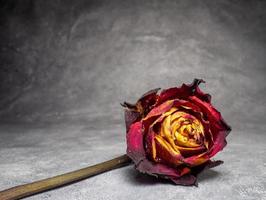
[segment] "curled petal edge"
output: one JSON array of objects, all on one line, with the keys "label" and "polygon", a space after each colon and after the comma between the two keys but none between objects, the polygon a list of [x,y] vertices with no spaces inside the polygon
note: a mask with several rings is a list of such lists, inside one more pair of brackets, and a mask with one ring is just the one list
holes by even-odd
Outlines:
[{"label": "curled petal edge", "polygon": [[132,124],[137,121],[139,120],[150,111],[153,107],[153,106],[157,101],[158,96],[157,93],[160,89],[161,88],[157,88],[147,92],[134,104],[129,103],[127,102],[121,103],[121,106],[124,107],[125,112],[124,113],[125,118],[126,130],[128,132],[131,125]]}]

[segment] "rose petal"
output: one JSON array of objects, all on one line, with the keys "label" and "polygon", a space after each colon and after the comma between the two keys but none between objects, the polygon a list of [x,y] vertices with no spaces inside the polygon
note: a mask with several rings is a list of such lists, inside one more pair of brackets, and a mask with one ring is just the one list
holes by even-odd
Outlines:
[{"label": "rose petal", "polygon": [[198,155],[203,153],[205,150],[206,152],[206,148],[204,146],[196,147],[197,148],[193,147],[195,148],[185,147],[177,146],[177,147],[180,152],[182,156],[186,158],[194,155]]},{"label": "rose petal", "polygon": [[187,165],[194,167],[192,166],[197,166],[202,164],[208,161],[209,159],[209,157],[208,152],[204,152],[204,153],[197,155],[192,156],[184,159],[184,161],[183,159],[184,163],[189,164]]},{"label": "rose petal", "polygon": [[217,153],[223,149],[227,144],[226,140],[225,139],[225,138],[227,134],[225,131],[220,131],[215,140],[213,145],[210,150],[209,156],[210,158],[214,156]]},{"label": "rose petal", "polygon": [[161,159],[161,160],[167,164],[174,166],[177,166],[183,163],[182,160],[183,160],[183,156],[181,154],[177,149],[177,151],[173,149],[171,145],[159,135],[155,135],[156,152],[156,156]]},{"label": "rose petal", "polygon": [[215,161],[208,160],[210,161],[208,161],[203,164],[192,168],[192,169],[191,173],[195,176],[196,176],[203,171],[208,169],[213,168],[222,164],[223,164],[223,161],[219,160]]},{"label": "rose petal", "polygon": [[190,174],[190,169],[186,167],[181,170],[178,170],[159,163],[152,163],[146,159],[142,161],[136,166],[136,168],[137,170],[143,173],[146,173],[153,176],[158,176],[164,178],[169,179],[173,182],[178,185],[183,185],[187,186],[192,185],[196,185],[197,178],[194,175]]},{"label": "rose petal", "polygon": [[132,104],[127,102],[125,102],[122,104],[121,104],[125,109],[125,114],[126,131],[128,132],[130,126],[135,122],[140,120],[142,116],[144,116],[151,110],[153,106],[156,102],[158,97],[157,93],[160,89],[161,88],[158,88],[151,90],[146,93],[138,100],[136,104]]},{"label": "rose petal", "polygon": [[169,100],[171,101],[167,101],[162,104],[161,105],[154,108],[149,112],[147,116],[143,119],[144,121],[152,117],[161,115],[162,114],[166,112],[171,109],[174,103],[174,100]]},{"label": "rose petal", "polygon": [[150,111],[153,106],[157,101],[158,96],[157,93],[160,89],[161,88],[158,88],[151,90],[145,93],[138,101],[138,103],[139,101],[142,107],[144,112],[144,116]]},{"label": "rose petal", "polygon": [[192,91],[191,92],[189,96],[196,96],[203,101],[209,103],[211,102],[211,96],[208,94],[203,92],[199,87],[199,86],[201,83],[205,83],[206,82],[202,79],[194,79],[193,83],[188,85],[184,84],[183,83],[182,88],[184,88],[184,90]]},{"label": "rose petal", "polygon": [[138,112],[133,110],[125,109],[124,115],[126,127],[126,132],[128,132],[131,125],[132,124],[137,121],[140,120],[141,115],[140,112]]},{"label": "rose petal", "polygon": [[189,96],[196,96],[201,99],[201,100],[209,103],[210,101],[211,103],[211,96],[208,94],[203,93],[198,86],[201,84],[199,83],[205,83],[205,81],[201,79],[194,79],[194,81],[190,84],[184,84],[180,87],[175,87],[163,90],[160,94],[157,102],[156,106],[168,100],[175,99],[184,99],[184,100],[188,99]]},{"label": "rose petal", "polygon": [[189,96],[189,100],[193,103],[198,106],[202,109],[202,112],[206,114],[211,124],[216,125],[214,126],[220,130],[225,131],[227,135],[231,130],[230,126],[228,125],[227,124],[222,117],[219,111],[218,111],[209,103],[204,102],[195,96],[191,96],[190,98]]},{"label": "rose petal", "polygon": [[180,177],[180,175],[176,169],[165,165],[163,164],[158,163],[154,163],[146,159],[143,159],[137,166],[136,164],[136,169],[143,173],[145,173],[156,176],[160,175],[168,177]]},{"label": "rose petal", "polygon": [[186,175],[180,177],[174,178],[170,178],[175,184],[180,185],[189,186],[193,185],[197,186],[197,179],[194,175],[190,174],[186,174]]},{"label": "rose petal", "polygon": [[141,122],[137,122],[133,124],[132,124],[127,135],[127,155],[135,162],[133,163],[138,163],[142,160],[145,159],[145,152],[143,144],[143,137],[142,128],[142,124]]},{"label": "rose petal", "polygon": [[191,172],[189,168],[184,166],[180,166],[180,168],[173,168],[169,166],[159,163],[155,163],[150,161],[146,159],[145,159],[136,165],[136,169],[141,172],[144,173],[155,176],[159,176],[163,178],[167,178],[171,179],[178,178]]},{"label": "rose petal", "polygon": [[189,98],[195,105],[199,106],[202,110],[202,112],[206,113],[208,119],[210,123],[210,133],[212,133],[213,138],[213,142],[214,142],[211,148],[209,155],[210,158],[214,156],[217,152],[221,151],[226,145],[226,141],[225,139],[231,130],[230,126],[228,126],[221,116],[220,112],[219,112],[209,103],[204,102],[202,101],[198,98],[194,96],[193,96]]},{"label": "rose petal", "polygon": [[[173,101],[168,101],[164,103],[159,106],[152,109],[144,119],[142,119],[143,124],[145,132],[149,130],[149,128],[155,124],[155,121],[162,120],[170,109],[173,107],[174,101],[172,100]],[[160,116],[161,115],[163,116]]]},{"label": "rose petal", "polygon": [[212,161],[210,159],[208,163],[207,161],[206,168],[213,168],[218,166],[224,163],[222,160]]},{"label": "rose petal", "polygon": [[154,140],[155,136],[154,130],[153,132],[151,128],[147,134],[146,133],[145,140],[145,144],[147,156],[152,160],[155,161],[156,157],[156,151],[157,153],[156,149],[155,138]]}]

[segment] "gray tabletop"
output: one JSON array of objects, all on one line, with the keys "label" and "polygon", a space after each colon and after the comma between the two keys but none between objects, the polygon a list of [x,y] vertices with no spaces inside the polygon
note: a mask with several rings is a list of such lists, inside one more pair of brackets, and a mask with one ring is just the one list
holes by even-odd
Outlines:
[{"label": "gray tabletop", "polygon": [[[219,167],[203,172],[199,177],[199,187],[192,187],[176,186],[166,181],[162,182],[153,177],[142,175],[135,171],[133,165],[110,171],[68,186],[31,197],[28,199],[126,199],[192,199],[196,197],[199,199],[266,199],[266,170],[266,161],[265,156],[266,150],[265,143],[266,137],[253,129],[245,131],[233,131],[228,138],[228,145],[223,152],[219,153],[216,159],[222,159],[225,163]],[[107,123],[101,124],[96,121],[84,125],[80,124],[50,124],[28,125],[24,124],[16,125],[0,125],[1,134],[0,153],[0,189],[3,189],[56,175],[98,163],[119,156],[125,152],[125,132],[124,127],[116,123]]]}]

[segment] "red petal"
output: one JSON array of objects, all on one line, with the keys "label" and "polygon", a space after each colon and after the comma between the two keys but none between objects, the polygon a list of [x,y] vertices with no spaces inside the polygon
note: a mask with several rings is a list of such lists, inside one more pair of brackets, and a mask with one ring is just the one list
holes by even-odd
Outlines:
[{"label": "red petal", "polygon": [[214,161],[208,160],[210,161],[206,164],[206,168],[213,168],[222,164],[223,164],[223,161],[221,160]]},{"label": "red petal", "polygon": [[164,177],[172,178],[176,178],[181,176],[180,171],[177,170],[177,169],[167,166],[163,164],[158,163],[154,163],[146,159],[143,159],[137,166],[136,164],[136,169],[143,173],[145,173],[156,176],[158,175]]},{"label": "red petal", "polygon": [[206,151],[205,153],[203,153],[199,155],[195,155],[184,159],[183,161],[190,166],[197,166],[202,164],[208,161],[209,160],[209,156]]},{"label": "red petal", "polygon": [[195,96],[191,96],[190,98],[189,96],[189,100],[193,103],[201,108],[202,112],[206,114],[208,119],[208,122],[209,120],[211,124],[216,125],[214,126],[220,130],[228,132],[226,133],[228,134],[231,130],[230,126],[228,125],[227,124],[222,117],[219,111],[218,111],[213,107],[211,103],[207,103],[203,101]]},{"label": "red petal", "polygon": [[131,125],[132,124],[135,122],[140,120],[141,116],[140,112],[135,111],[131,110],[125,109],[124,115],[126,127],[126,132],[128,132]]},{"label": "red petal", "polygon": [[181,177],[175,178],[170,178],[175,184],[180,185],[188,186],[195,185],[196,187],[197,183],[197,179],[194,175],[190,174],[187,174]]},{"label": "red petal", "polygon": [[[145,132],[149,130],[150,127],[155,120],[158,121],[160,116],[168,111],[172,108],[174,104],[174,100],[169,101],[165,102],[159,106],[156,107],[152,109],[142,121],[143,122],[144,130]],[[164,117],[162,115],[160,119]]]},{"label": "red petal", "polygon": [[144,116],[150,111],[153,106],[157,101],[158,96],[157,93],[160,89],[161,88],[158,88],[151,90],[145,93],[138,101],[138,103],[139,101],[142,107],[144,112]]},{"label": "red petal", "polygon": [[133,104],[125,102],[122,104],[121,104],[125,109],[125,114],[126,131],[128,132],[129,129],[131,125],[132,124],[137,121],[141,120],[141,118],[147,114],[152,108],[153,106],[156,102],[158,97],[157,93],[160,88],[156,88],[156,89],[151,90],[146,93],[138,100],[136,104]]},{"label": "red petal", "polygon": [[194,79],[194,81],[190,84],[189,85],[183,84],[182,87],[185,90],[191,91],[190,97],[191,95],[196,96],[203,101],[209,103],[211,102],[211,97],[210,95],[203,92],[199,87],[199,86],[201,83],[205,83],[206,82],[202,79]]},{"label": "red petal", "polygon": [[164,144],[168,142],[167,141],[163,142],[163,140],[160,140],[160,136],[156,136],[155,139],[156,152],[156,156],[161,159],[161,160],[167,164],[174,166],[177,166],[183,163],[183,161],[182,163],[183,157],[180,152],[176,152],[171,146],[170,144]]},{"label": "red petal", "polygon": [[209,156],[210,158],[220,151],[224,148],[226,144],[226,140],[225,139],[231,130],[230,126],[228,126],[221,116],[220,112],[219,112],[209,103],[204,102],[202,101],[198,98],[194,96],[193,96],[189,98],[191,102],[198,106],[202,109],[202,112],[206,114],[208,119],[210,123],[210,126],[211,132],[213,136],[214,143],[209,154]]},{"label": "red petal", "polygon": [[135,164],[139,163],[141,160],[145,159],[145,152],[143,144],[143,137],[142,128],[142,124],[141,122],[137,122],[133,124],[132,124],[127,135],[127,155],[133,160]]},{"label": "red petal", "polygon": [[144,121],[152,117],[161,115],[162,114],[166,112],[171,109],[174,103],[174,100],[170,100],[172,101],[167,101],[160,105],[152,109],[144,119],[143,119]]},{"label": "red petal", "polygon": [[155,162],[156,153],[156,149],[154,137],[155,137],[155,133],[150,129],[146,135],[145,137],[145,141],[146,153],[150,160],[154,160]]},{"label": "red petal", "polygon": [[196,96],[203,101],[208,102],[208,104],[211,100],[211,96],[208,94],[203,93],[198,86],[201,84],[199,83],[204,83],[204,80],[200,79],[194,79],[194,81],[190,84],[184,84],[180,87],[175,87],[163,90],[159,96],[158,101],[156,105],[158,105],[168,100],[175,99],[184,99],[184,100],[188,99],[189,96]]},{"label": "red petal", "polygon": [[215,161],[208,160],[210,161],[208,161],[205,163],[201,165],[191,168],[191,173],[196,176],[203,171],[209,169],[209,168],[213,168],[222,164],[223,164],[223,161],[219,160]]},{"label": "red petal", "polygon": [[225,139],[225,138],[227,134],[225,131],[220,131],[217,135],[217,136],[211,149],[209,155],[210,158],[214,156],[214,155],[220,151],[225,147],[227,143]]}]

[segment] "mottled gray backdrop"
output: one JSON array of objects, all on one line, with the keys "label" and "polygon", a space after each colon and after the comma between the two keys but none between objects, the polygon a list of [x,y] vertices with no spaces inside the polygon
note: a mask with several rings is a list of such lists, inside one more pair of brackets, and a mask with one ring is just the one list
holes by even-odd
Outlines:
[{"label": "mottled gray backdrop", "polygon": [[[2,189],[82,167],[120,155],[125,151],[123,111],[120,105],[124,100],[134,102],[146,91],[158,87],[165,88],[191,82],[195,78],[203,78],[207,83],[200,87],[212,95],[213,103],[232,127],[233,131],[228,138],[228,147],[218,156],[227,162],[215,171],[207,172],[203,175],[201,188],[193,189],[158,183],[152,179],[138,175],[131,167],[111,172],[68,187],[33,197],[37,199],[85,199],[89,197],[104,199],[133,199],[174,198],[179,197],[190,199],[194,197],[225,199],[265,199],[265,181],[266,102],[266,1],[243,1],[231,0],[215,1],[211,0],[203,1],[184,0],[180,1],[90,0],[65,1],[55,0],[47,1],[35,0],[1,0],[0,19],[0,189]],[[152,196],[148,195],[149,191],[154,191]]]}]

